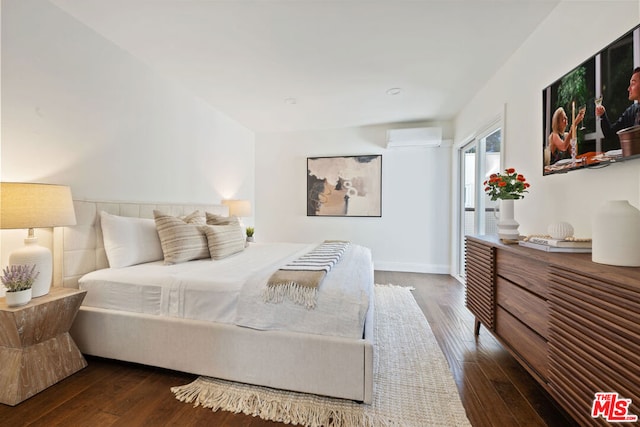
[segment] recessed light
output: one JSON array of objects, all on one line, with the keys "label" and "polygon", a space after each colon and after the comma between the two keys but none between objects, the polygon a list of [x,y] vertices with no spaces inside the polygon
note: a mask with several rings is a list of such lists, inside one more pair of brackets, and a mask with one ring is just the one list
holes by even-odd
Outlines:
[{"label": "recessed light", "polygon": [[291,97],[289,98],[285,98],[284,101],[286,104],[291,105],[296,104],[297,102],[296,98],[291,98]]},{"label": "recessed light", "polygon": [[402,90],[400,89],[402,88],[391,88],[386,91],[386,93],[389,95],[394,96],[400,94]]}]

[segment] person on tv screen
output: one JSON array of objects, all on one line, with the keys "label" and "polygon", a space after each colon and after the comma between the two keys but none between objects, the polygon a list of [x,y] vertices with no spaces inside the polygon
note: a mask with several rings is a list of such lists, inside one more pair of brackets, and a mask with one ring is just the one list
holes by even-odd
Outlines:
[{"label": "person on tv screen", "polygon": [[625,110],[615,123],[611,123],[607,115],[605,107],[601,105],[596,106],[595,112],[597,117],[600,117],[601,128],[604,135],[608,137],[616,136],[617,131],[640,124],[640,105],[636,101],[640,101],[640,67],[636,67],[633,71],[628,89],[628,100],[635,102]]},{"label": "person on tv screen", "polygon": [[[550,150],[550,164],[553,164],[563,159],[571,158],[570,140],[575,136],[573,134],[575,126],[571,126],[568,132],[565,132],[568,123],[568,119],[564,109],[565,108],[559,107],[555,111],[552,117],[552,131],[548,138],[548,146]],[[574,125],[579,124],[583,119],[585,114],[585,110],[581,109],[575,119]]]}]

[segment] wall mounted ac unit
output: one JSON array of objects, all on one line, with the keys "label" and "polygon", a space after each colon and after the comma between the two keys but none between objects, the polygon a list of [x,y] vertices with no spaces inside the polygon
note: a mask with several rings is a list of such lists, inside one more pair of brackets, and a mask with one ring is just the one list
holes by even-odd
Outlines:
[{"label": "wall mounted ac unit", "polygon": [[438,127],[427,127],[423,128],[413,128],[393,129],[387,130],[387,148],[408,147],[439,147],[442,143],[442,128]]}]

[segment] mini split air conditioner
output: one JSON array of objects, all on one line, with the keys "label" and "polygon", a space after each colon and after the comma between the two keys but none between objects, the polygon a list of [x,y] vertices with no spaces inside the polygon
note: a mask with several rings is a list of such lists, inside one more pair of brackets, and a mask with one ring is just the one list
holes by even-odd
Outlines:
[{"label": "mini split air conditioner", "polygon": [[436,127],[427,127],[423,128],[413,128],[393,129],[387,130],[387,148],[412,147],[439,147],[442,142],[442,128]]}]

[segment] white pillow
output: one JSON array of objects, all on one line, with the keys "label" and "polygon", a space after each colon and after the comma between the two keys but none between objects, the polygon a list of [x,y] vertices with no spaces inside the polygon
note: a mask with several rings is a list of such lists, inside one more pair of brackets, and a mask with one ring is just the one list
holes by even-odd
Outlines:
[{"label": "white pillow", "polygon": [[105,250],[110,267],[117,268],[143,263],[163,260],[163,252],[154,219],[116,216],[103,211],[100,214]]}]

